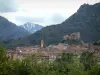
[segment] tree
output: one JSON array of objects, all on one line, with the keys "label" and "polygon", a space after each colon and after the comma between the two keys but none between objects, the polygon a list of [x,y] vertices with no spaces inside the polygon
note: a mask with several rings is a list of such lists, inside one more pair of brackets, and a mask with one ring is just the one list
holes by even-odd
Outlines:
[{"label": "tree", "polygon": [[94,57],[94,52],[93,52],[86,51],[82,53],[80,57],[80,63],[82,63],[84,67],[84,71],[85,69],[86,71],[90,69],[92,68],[90,67],[93,67],[96,63],[97,65],[97,61],[95,55]]},{"label": "tree", "polygon": [[96,45],[100,45],[100,40],[96,41],[92,44]]},{"label": "tree", "polygon": [[95,65],[97,66],[93,66],[91,69],[91,70],[88,71],[88,75],[100,75],[100,69],[99,65]]}]

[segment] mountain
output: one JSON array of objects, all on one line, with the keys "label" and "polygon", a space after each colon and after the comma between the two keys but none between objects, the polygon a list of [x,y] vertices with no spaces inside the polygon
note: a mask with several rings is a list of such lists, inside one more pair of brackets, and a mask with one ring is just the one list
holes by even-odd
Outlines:
[{"label": "mountain", "polygon": [[5,17],[0,16],[0,40],[14,39],[16,38],[23,37],[24,37],[30,34],[30,33],[23,28],[21,27],[16,26],[15,24],[11,22],[4,18]]},{"label": "mountain", "polygon": [[17,46],[20,45],[18,46],[23,45],[33,45],[40,44],[40,40],[43,39],[46,45],[53,44],[55,44],[61,42],[62,38],[64,35],[68,35],[74,32],[80,32],[80,39],[84,41],[85,42],[89,42],[91,43],[95,41],[100,39],[100,3],[97,3],[93,5],[85,4],[81,5],[81,6],[77,11],[76,13],[75,13],[66,20],[60,24],[49,26],[45,27],[33,34],[24,38],[20,39],[21,43],[18,43],[19,40],[17,40],[17,44],[16,44]]},{"label": "mountain", "polygon": [[28,22],[23,25],[20,26],[22,27],[31,33],[33,33],[43,28],[43,26],[37,24],[33,24],[33,23]]}]

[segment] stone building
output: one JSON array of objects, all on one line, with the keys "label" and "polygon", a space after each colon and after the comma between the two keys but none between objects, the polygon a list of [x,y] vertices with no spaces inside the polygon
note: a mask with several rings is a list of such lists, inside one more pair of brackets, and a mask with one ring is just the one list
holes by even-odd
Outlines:
[{"label": "stone building", "polygon": [[63,36],[63,39],[66,40],[80,40],[80,32],[73,32],[72,34]]}]

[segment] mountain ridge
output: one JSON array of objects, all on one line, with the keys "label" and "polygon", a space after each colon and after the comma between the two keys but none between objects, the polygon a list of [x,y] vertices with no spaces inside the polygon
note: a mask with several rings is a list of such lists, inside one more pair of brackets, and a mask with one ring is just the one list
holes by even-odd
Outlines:
[{"label": "mountain ridge", "polygon": [[29,35],[30,33],[21,27],[19,27],[15,24],[9,21],[5,18],[1,16],[0,17],[0,40],[14,39],[21,37],[24,37]]},{"label": "mountain ridge", "polygon": [[[29,38],[34,41],[34,39],[37,44],[40,44],[38,43],[40,39],[41,40],[40,36],[41,37],[42,36],[44,37],[44,41],[47,43],[52,44],[54,42],[60,42],[60,41],[64,35],[73,33],[74,32],[80,32],[81,34],[81,39],[86,42],[92,42],[99,39],[100,38],[99,34],[100,34],[99,30],[100,32],[100,13],[99,15],[100,9],[100,3],[97,3],[93,5],[85,4],[84,4],[78,9],[76,13],[75,13],[66,20],[60,24],[55,25],[46,27],[44,28],[40,31],[36,32],[36,33],[31,35],[26,38],[26,39]],[[33,38],[37,38],[39,40],[37,40]],[[58,41],[55,41],[56,39]],[[33,39],[31,39],[32,37]],[[54,38],[55,40],[53,40]],[[48,41],[49,40],[51,41]]]},{"label": "mountain ridge", "polygon": [[43,28],[43,26],[29,22],[26,22],[28,23],[24,23],[26,24],[19,26],[22,27],[31,33],[34,33],[39,30]]},{"label": "mountain ridge", "polygon": [[[99,3],[92,5],[84,4],[78,9],[76,13],[75,13],[63,22],[60,24],[49,26],[45,27],[31,35],[28,36],[20,39],[21,43],[17,42],[17,44],[15,45],[20,46],[20,44],[25,45],[35,45],[40,44],[40,40],[44,40],[46,46],[47,45],[52,44],[56,44],[60,42],[61,42],[63,36],[69,34],[73,33],[74,32],[80,32],[81,40],[83,40],[85,42],[91,43],[95,41],[100,39],[100,14],[99,15],[100,11],[100,3]],[[17,41],[19,41],[18,39]]]}]

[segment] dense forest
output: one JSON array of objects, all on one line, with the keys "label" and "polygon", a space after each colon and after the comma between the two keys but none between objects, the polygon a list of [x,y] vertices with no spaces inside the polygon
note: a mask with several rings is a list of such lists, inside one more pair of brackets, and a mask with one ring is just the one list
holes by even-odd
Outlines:
[{"label": "dense forest", "polygon": [[32,57],[28,57],[24,59],[21,60],[17,59],[19,60],[14,60],[9,57],[6,56],[6,52],[4,48],[0,47],[0,75],[100,75],[100,68],[99,64],[100,60],[98,56],[97,57],[96,52],[92,52],[86,51],[82,53],[63,53],[56,58],[56,60],[49,62],[51,61],[45,60],[41,60],[41,57],[37,59],[37,57],[36,59],[37,55],[33,55]]}]

